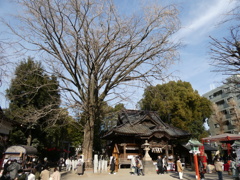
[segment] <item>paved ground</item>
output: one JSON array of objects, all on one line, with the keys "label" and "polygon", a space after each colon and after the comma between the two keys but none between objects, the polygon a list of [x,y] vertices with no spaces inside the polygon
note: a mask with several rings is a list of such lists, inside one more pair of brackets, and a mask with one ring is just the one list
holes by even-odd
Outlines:
[{"label": "paved ground", "polygon": [[[178,177],[178,173],[174,172],[169,172],[168,174],[160,175],[154,174],[156,173],[147,174],[144,176],[142,176],[130,175],[130,170],[128,169],[120,169],[116,174],[112,175],[113,174],[108,174],[107,172],[99,173],[94,174],[92,171],[85,171],[84,175],[80,176],[76,174],[73,172],[63,173],[62,176],[62,180],[114,180],[139,180],[143,179],[154,180],[154,179],[159,180],[159,179],[166,180],[175,180],[179,179]],[[183,175],[183,179],[186,180],[195,180],[195,171],[185,170]],[[216,173],[211,173],[213,174],[205,174],[205,180],[217,180],[218,178]],[[223,172],[223,179],[226,180],[232,180],[233,178],[225,172]]]}]

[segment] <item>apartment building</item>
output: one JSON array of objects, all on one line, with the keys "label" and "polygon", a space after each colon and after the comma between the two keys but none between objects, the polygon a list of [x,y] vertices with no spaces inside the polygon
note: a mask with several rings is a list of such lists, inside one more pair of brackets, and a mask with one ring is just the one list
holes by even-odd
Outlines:
[{"label": "apartment building", "polygon": [[[239,134],[240,130],[240,84],[238,85],[234,83],[228,83],[230,84],[225,84],[206,93],[202,96],[208,99],[213,103],[214,103],[215,110],[212,115],[208,120],[209,129],[211,135],[216,135],[225,133],[238,134]],[[238,79],[240,76],[237,76]]]}]

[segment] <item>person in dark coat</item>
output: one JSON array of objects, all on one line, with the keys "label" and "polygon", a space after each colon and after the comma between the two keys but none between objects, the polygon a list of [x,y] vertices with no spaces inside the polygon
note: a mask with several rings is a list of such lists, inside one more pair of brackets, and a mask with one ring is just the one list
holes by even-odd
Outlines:
[{"label": "person in dark coat", "polygon": [[9,165],[7,169],[10,173],[10,178],[13,180],[17,177],[18,174],[18,170],[22,169],[21,168],[20,164],[18,164],[16,159],[14,160],[13,161],[10,165]]},{"label": "person in dark coat", "polygon": [[10,180],[10,176],[8,171],[7,170],[3,170],[2,177],[1,175],[0,180]]},{"label": "person in dark coat", "polygon": [[4,165],[4,169],[6,172],[8,167],[11,163],[11,160],[8,160]]},{"label": "person in dark coat", "polygon": [[41,165],[41,171],[40,172],[43,170],[48,168],[49,166],[48,160],[47,157],[45,157],[42,164]]},{"label": "person in dark coat", "polygon": [[163,161],[161,157],[162,156],[158,156],[157,163],[158,170],[157,174],[164,174],[163,167]]},{"label": "person in dark coat", "polygon": [[204,176],[205,172],[204,165],[203,164],[200,157],[198,157],[198,163],[199,171],[200,179],[202,179],[200,180],[205,179],[205,174]]},{"label": "person in dark coat", "polygon": [[59,172],[61,172],[63,167],[65,166],[64,158],[60,158],[59,163],[58,161]]},{"label": "person in dark coat", "polygon": [[26,180],[27,176],[23,170],[24,169],[19,169],[18,171],[17,180]]},{"label": "person in dark coat", "polygon": [[[40,174],[43,168],[43,166],[40,160],[36,162],[36,166],[34,167],[35,171],[35,178],[36,180],[40,180]],[[45,166],[47,167],[49,165],[46,164]]]},{"label": "person in dark coat", "polygon": [[113,171],[115,171],[115,166],[116,160],[114,156],[113,155],[110,161],[110,174],[117,174]]}]

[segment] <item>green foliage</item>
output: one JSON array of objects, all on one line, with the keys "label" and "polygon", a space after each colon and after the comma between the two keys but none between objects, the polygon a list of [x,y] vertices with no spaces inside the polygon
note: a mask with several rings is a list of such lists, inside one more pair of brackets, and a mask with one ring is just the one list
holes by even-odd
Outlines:
[{"label": "green foliage", "polygon": [[121,104],[118,104],[114,107],[110,106],[105,102],[103,102],[101,106],[100,117],[99,121],[97,122],[95,122],[94,143],[94,148],[95,153],[103,151],[102,150],[102,149],[106,144],[105,140],[102,140],[101,137],[106,131],[116,126],[117,122],[117,112],[122,110],[123,108],[124,110],[124,105],[120,103]]},{"label": "green foliage", "polygon": [[71,140],[72,144],[73,147],[77,147],[82,144],[83,140],[83,128],[80,124],[75,121],[72,121],[67,127],[67,135],[68,133],[67,139]]},{"label": "green foliage", "polygon": [[18,130],[15,128],[14,130],[13,128],[13,133],[10,134],[10,135],[9,141],[10,145],[26,144],[27,140],[27,138],[26,138],[24,133],[20,130]]},{"label": "green foliage", "polygon": [[165,84],[147,87],[145,90],[143,99],[139,103],[141,110],[146,110],[157,111],[163,121],[181,129],[185,130],[191,133],[194,138],[199,138],[205,131],[203,124],[206,118],[210,117],[211,111],[211,102],[205,98],[200,96],[197,91],[193,90],[190,83],[181,81],[171,81]]},{"label": "green foliage", "polygon": [[7,89],[7,96],[10,101],[9,108],[7,113],[9,118],[13,119],[20,125],[23,130],[22,134],[17,130],[13,130],[11,137],[11,144],[26,144],[26,137],[32,136],[31,144],[36,147],[41,151],[46,147],[55,147],[61,149],[63,143],[61,143],[67,139],[68,133],[67,125],[72,118],[68,114],[67,110],[60,108],[60,95],[58,87],[58,83],[57,78],[53,76],[49,76],[45,73],[43,68],[40,63],[36,62],[31,58],[27,58],[29,59],[22,61],[16,69],[15,74],[15,78],[11,82],[9,89]]},{"label": "green foliage", "polygon": [[28,58],[27,60],[22,61],[15,71],[15,78],[11,82],[10,88],[6,90],[6,94],[8,99],[10,100],[9,109],[11,113],[12,117],[11,118],[18,121],[24,125],[28,125],[30,123],[36,123],[41,119],[42,119],[48,115],[47,111],[49,111],[53,108],[57,108],[60,103],[60,96],[58,88],[58,83],[56,77],[50,77],[46,74],[44,74],[44,70],[40,63],[34,62],[32,58]]},{"label": "green foliage", "polygon": [[104,110],[104,117],[102,118],[103,120],[101,128],[101,132],[103,132],[107,131],[117,125],[118,115],[117,111],[118,112],[124,109],[125,109],[124,104],[118,103],[120,104],[118,104],[114,107],[109,106],[106,104],[105,103]]}]

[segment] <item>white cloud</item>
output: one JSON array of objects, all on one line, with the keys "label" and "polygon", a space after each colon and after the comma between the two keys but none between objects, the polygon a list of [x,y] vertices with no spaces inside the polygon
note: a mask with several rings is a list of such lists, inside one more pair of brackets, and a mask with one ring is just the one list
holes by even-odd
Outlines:
[{"label": "white cloud", "polygon": [[[195,41],[197,39],[202,39],[202,36],[208,35],[207,34],[214,29],[217,24],[222,20],[224,14],[228,11],[235,5],[233,1],[231,4],[229,0],[216,0],[214,1],[201,1],[201,4],[196,4],[196,0],[195,2],[195,6],[192,6],[193,10],[191,10],[191,11],[195,12],[191,14],[192,18],[193,19],[189,18],[190,10],[188,16],[186,16],[187,22],[186,24],[183,24],[183,28],[176,34],[176,38],[178,39],[182,39],[185,41],[190,42],[194,42],[193,37]],[[184,22],[186,21],[184,15],[182,21]]]}]

